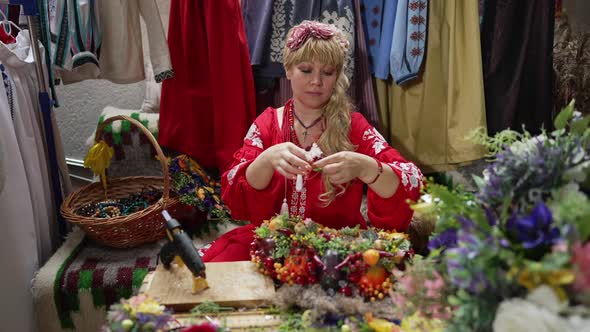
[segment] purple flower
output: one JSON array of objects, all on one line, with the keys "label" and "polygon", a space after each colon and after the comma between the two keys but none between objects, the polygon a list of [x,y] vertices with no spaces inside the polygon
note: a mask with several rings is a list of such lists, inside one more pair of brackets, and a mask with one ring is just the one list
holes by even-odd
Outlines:
[{"label": "purple flower", "polygon": [[467,217],[460,216],[456,216],[457,221],[458,220],[461,225],[463,230],[467,231],[471,231],[475,228],[475,224],[472,220],[465,218]]},{"label": "purple flower", "polygon": [[471,279],[467,286],[467,289],[472,293],[476,294],[480,293],[486,289],[488,287],[489,283],[486,278],[484,274],[480,271],[480,272],[474,274]]},{"label": "purple flower", "polygon": [[518,241],[520,241],[525,249],[532,249],[541,246],[550,246],[558,242],[560,238],[560,230],[556,227],[552,227],[552,216],[551,212],[543,202],[538,202],[529,215],[519,218],[514,214],[507,222],[506,227]]},{"label": "purple flower", "polygon": [[430,240],[428,246],[429,250],[434,250],[442,247],[447,248],[452,248],[456,247],[457,243],[457,229],[447,229]]},{"label": "purple flower", "polygon": [[211,209],[215,204],[216,203],[213,196],[212,195],[207,195],[203,201],[203,206],[207,209]]},{"label": "purple flower", "polygon": [[177,158],[175,158],[171,160],[169,164],[169,173],[173,174],[179,172],[180,172],[181,168],[180,167],[179,162]]},{"label": "purple flower", "polygon": [[484,207],[484,212],[485,210],[486,217],[490,226],[494,226],[497,224],[497,220],[494,212],[491,208],[487,207]]}]

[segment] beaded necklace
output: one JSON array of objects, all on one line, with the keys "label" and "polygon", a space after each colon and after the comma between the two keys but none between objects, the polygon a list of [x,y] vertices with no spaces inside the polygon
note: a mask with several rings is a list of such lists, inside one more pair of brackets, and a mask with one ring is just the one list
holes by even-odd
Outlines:
[{"label": "beaded necklace", "polygon": [[[307,195],[306,190],[306,176],[303,177],[302,188],[299,193],[296,189],[296,181],[292,180],[291,182],[292,186],[290,203],[288,206],[286,202],[288,180],[285,177],[285,196],[281,212],[282,214],[284,209],[288,210],[290,216],[292,217],[299,216],[304,218]],[[287,122],[289,133],[289,140],[297,146],[302,147],[295,132],[293,109],[293,99],[286,103],[284,110],[284,115],[286,116],[288,123]]]}]

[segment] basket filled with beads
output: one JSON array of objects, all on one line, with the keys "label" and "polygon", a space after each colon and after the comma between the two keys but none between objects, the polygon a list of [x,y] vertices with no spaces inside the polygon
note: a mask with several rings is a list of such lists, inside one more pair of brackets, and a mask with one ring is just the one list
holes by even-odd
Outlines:
[{"label": "basket filled with beads", "polygon": [[[167,160],[155,138],[139,121],[127,116],[117,115],[107,119],[98,126],[95,136],[95,145],[91,147],[85,161],[85,167],[89,167],[100,176],[101,181],[87,185],[72,193],[62,202],[61,211],[62,216],[72,224],[80,227],[90,238],[99,243],[110,247],[125,248],[133,247],[146,243],[153,242],[164,237],[165,233],[165,226],[161,211],[166,208],[171,214],[185,208],[178,197],[170,197],[170,180],[168,169]],[[102,138],[106,126],[117,120],[125,120],[138,128],[148,139],[155,149],[158,160],[162,166],[163,176],[106,177],[106,172],[113,154],[113,150]]]}]

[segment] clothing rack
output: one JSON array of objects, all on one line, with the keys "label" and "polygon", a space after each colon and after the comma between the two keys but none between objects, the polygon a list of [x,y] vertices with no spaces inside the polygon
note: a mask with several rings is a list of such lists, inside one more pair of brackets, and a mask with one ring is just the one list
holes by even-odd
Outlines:
[{"label": "clothing rack", "polygon": [[[54,136],[54,132],[51,119],[51,113],[53,110],[53,101],[50,97],[48,91],[48,83],[45,77],[41,57],[41,53],[39,48],[38,27],[34,18],[39,16],[39,12],[37,0],[0,0],[0,4],[18,5],[22,6],[25,17],[26,16],[35,63],[37,80],[39,91],[39,102],[42,118],[49,165],[49,170],[55,210],[58,226],[59,234],[62,239],[65,238],[67,230],[66,224],[59,211],[63,200],[62,189],[56,152]],[[41,24],[41,20],[37,21]]]}]

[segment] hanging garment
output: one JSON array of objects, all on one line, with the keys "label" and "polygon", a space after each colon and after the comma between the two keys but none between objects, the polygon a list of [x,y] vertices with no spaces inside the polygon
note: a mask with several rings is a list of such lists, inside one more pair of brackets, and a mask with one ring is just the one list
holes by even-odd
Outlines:
[{"label": "hanging garment", "polygon": [[[0,219],[2,227],[2,239],[0,243],[0,265],[3,271],[0,275],[0,283],[2,287],[2,295],[0,299],[0,321],[4,330],[9,331],[24,331],[29,332],[36,331],[32,296],[30,290],[30,284],[35,272],[39,268],[40,264],[38,240],[39,232],[36,221],[35,209],[40,207],[33,205],[31,188],[35,188],[33,181],[47,181],[47,179],[29,178],[31,167],[26,168],[21,152],[24,145],[17,141],[18,136],[15,130],[15,122],[28,117],[28,110],[14,109],[15,100],[10,100],[14,94],[8,91],[14,88],[13,83],[9,78],[5,67],[3,73],[3,84],[0,84],[0,165]],[[4,44],[0,44],[0,62],[8,61],[23,64]],[[25,143],[33,141],[35,137],[30,137]],[[36,189],[42,190],[38,183]],[[49,224],[50,219],[44,221]]]},{"label": "hanging garment", "polygon": [[7,99],[10,112],[14,119],[14,128],[24,164],[25,171],[27,176],[35,220],[39,253],[38,257],[43,261],[49,258],[55,247],[57,236],[56,223],[52,198],[45,148],[38,101],[38,84],[35,65],[28,30],[23,30],[18,34],[15,44],[0,44],[0,68],[7,77],[4,81],[7,93]]},{"label": "hanging garment", "polygon": [[404,84],[416,78],[421,67],[426,50],[428,0],[399,0],[396,15],[390,57],[391,74],[398,85]]},{"label": "hanging garment", "polygon": [[140,20],[140,15],[145,23],[149,46],[149,53],[156,82],[160,82],[173,76],[173,72],[165,32],[162,25],[158,8],[155,0],[122,0],[118,1],[98,1],[98,9],[102,42],[100,57],[101,77],[116,83],[131,83],[145,80]]},{"label": "hanging garment", "polygon": [[362,0],[364,9],[363,14],[363,20],[367,34],[367,40],[373,72],[376,77],[387,80],[390,74],[390,58],[392,38],[396,17],[396,13],[398,4],[398,0]]},{"label": "hanging garment", "polygon": [[136,83],[145,79],[144,68],[144,57],[141,33],[140,17],[143,18],[148,33],[149,52],[155,78],[158,83],[173,76],[166,39],[158,8],[155,0],[131,0],[109,1],[85,0],[49,0],[49,15],[52,44],[52,61],[59,69],[59,75],[66,84],[80,81],[85,79],[102,78],[118,84]]},{"label": "hanging garment", "polygon": [[378,110],[375,101],[375,97],[369,63],[364,30],[362,20],[360,5],[361,0],[354,0],[355,22],[355,71],[353,83],[351,87],[352,97],[357,110],[375,127],[381,129]]},{"label": "hanging garment", "polygon": [[435,171],[448,169],[483,157],[485,150],[466,138],[472,131],[479,127],[486,127],[479,31],[478,4],[474,1],[445,0],[447,1],[430,1],[429,6],[427,55],[423,74],[420,81],[406,86],[398,86],[390,82],[377,80],[377,92],[380,107],[387,109],[390,114],[389,126],[392,145],[410,160],[415,162],[426,171]]},{"label": "hanging garment", "polygon": [[254,87],[245,34],[238,0],[209,0],[205,1],[173,0],[171,4],[168,38],[172,62],[177,76],[163,82],[161,95],[159,139],[160,144],[192,157],[205,167],[217,167],[224,170],[231,165],[233,153],[241,146],[241,141],[255,115]]},{"label": "hanging garment", "polygon": [[534,134],[539,133],[542,126],[549,130],[552,125],[552,112],[553,106],[552,81],[553,67],[552,63],[555,1],[486,0],[482,32],[483,67],[488,130],[491,135],[507,128],[521,130],[523,123],[529,132]]},{"label": "hanging garment", "polygon": [[[345,73],[350,80],[354,72],[354,63],[353,59],[354,49],[354,8],[352,0],[317,0],[303,1],[281,0],[244,0],[244,14],[248,41],[251,48],[250,52],[254,55],[252,64],[257,66],[253,67],[255,78],[276,78],[285,76],[283,65],[283,50],[288,31],[294,26],[305,20],[315,20],[336,26],[345,34],[351,45],[348,51]],[[268,16],[268,10],[272,6],[272,18]]]},{"label": "hanging garment", "polygon": [[253,66],[257,65],[261,65],[265,63],[264,55],[269,46],[271,28],[271,24],[273,13],[273,6],[274,0],[242,0],[242,13],[246,36],[247,36],[250,61]]},{"label": "hanging garment", "polygon": [[[49,11],[47,17],[50,24],[50,30],[52,44],[50,53],[57,70],[57,73],[65,83],[71,83],[87,79],[99,78],[101,72],[98,57],[101,47],[101,35],[98,14],[97,2],[93,0],[46,0]],[[42,5],[42,10],[48,8]]]},{"label": "hanging garment", "polygon": [[[243,147],[235,154],[232,168],[222,176],[223,200],[232,211],[232,218],[250,221],[252,224],[239,228],[218,238],[205,254],[204,261],[232,261],[249,259],[248,249],[253,237],[253,228],[280,212],[284,197],[288,200],[290,215],[311,219],[325,226],[333,228],[354,227],[358,225],[366,228],[366,223],[360,211],[364,185],[361,181],[355,180],[350,183],[345,192],[326,207],[322,206],[318,196],[324,191],[321,173],[313,172],[304,180],[301,191],[297,193],[294,181],[286,179],[276,171],[267,187],[262,190],[256,190],[249,185],[246,178],[246,169],[265,149],[285,141],[285,137],[290,137],[289,130],[293,124],[289,122],[292,102],[290,100],[281,111],[270,107],[255,120],[244,140]],[[369,188],[367,195],[368,217],[373,227],[403,231],[407,229],[413,214],[406,200],[415,200],[419,197],[422,180],[422,174],[415,165],[407,161],[394,149],[387,144],[377,130],[358,112],[352,112],[351,117],[351,128],[349,137],[357,152],[373,157],[383,162],[384,167],[391,167],[400,180],[399,188],[391,198],[382,198]],[[281,125],[278,119],[278,112],[284,112]],[[297,139],[292,139],[294,144],[298,144]]]}]

